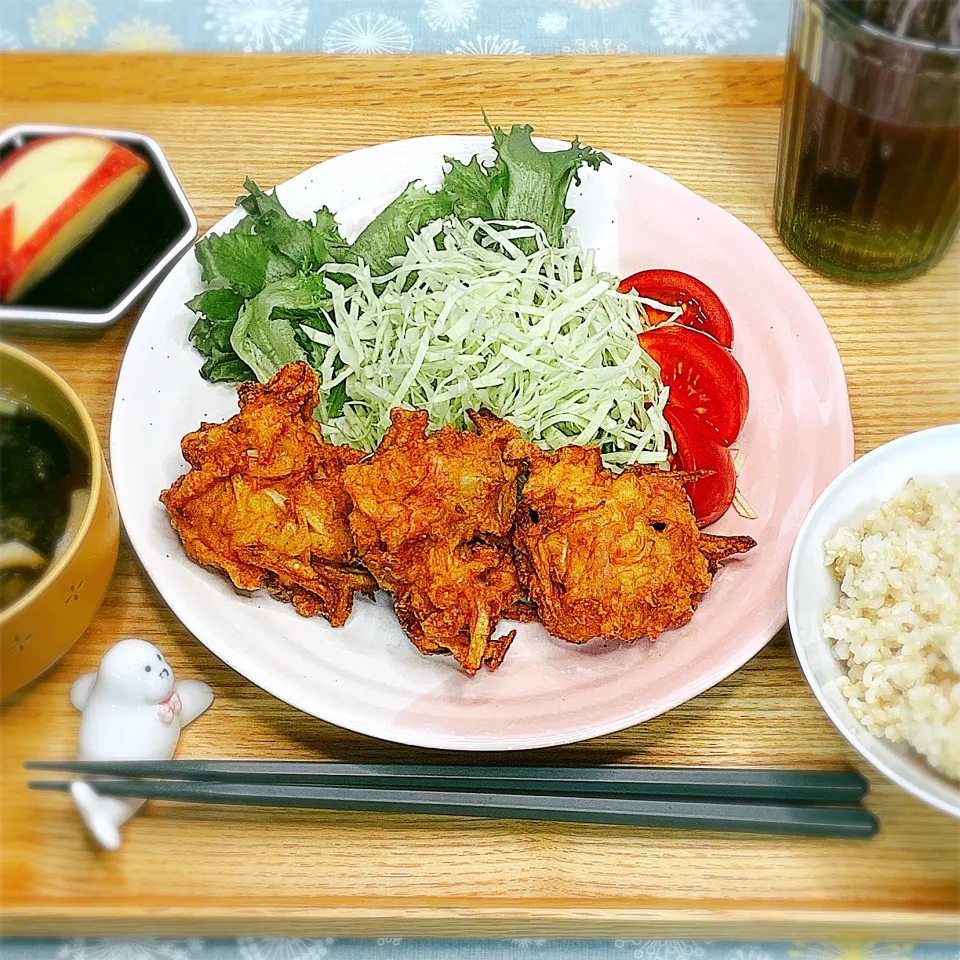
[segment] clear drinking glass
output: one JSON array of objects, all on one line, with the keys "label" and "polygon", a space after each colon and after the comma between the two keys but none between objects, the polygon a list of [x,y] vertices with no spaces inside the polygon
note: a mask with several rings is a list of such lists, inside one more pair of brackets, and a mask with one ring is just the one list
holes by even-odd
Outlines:
[{"label": "clear drinking glass", "polygon": [[945,254],[960,221],[960,0],[794,0],[784,92],[774,213],[781,237],[798,258],[820,271],[849,280],[895,280],[910,277],[930,267]]}]

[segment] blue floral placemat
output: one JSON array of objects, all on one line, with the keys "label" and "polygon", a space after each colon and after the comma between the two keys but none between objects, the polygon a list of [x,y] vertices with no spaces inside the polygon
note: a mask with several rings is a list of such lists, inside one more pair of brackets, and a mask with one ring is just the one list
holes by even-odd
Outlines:
[{"label": "blue floral placemat", "polygon": [[596,54],[705,53],[774,54],[784,52],[790,0],[5,0],[0,5],[0,49],[80,50],[85,49],[322,52],[352,54],[440,53],[461,54]]},{"label": "blue floral placemat", "polygon": [[528,938],[495,941],[382,938],[375,940],[343,939],[243,939],[226,941],[179,940],[112,940],[24,941],[0,940],[0,956],[6,960],[196,960],[382,960],[960,960],[957,944],[827,943],[768,943],[644,940],[587,941]]}]

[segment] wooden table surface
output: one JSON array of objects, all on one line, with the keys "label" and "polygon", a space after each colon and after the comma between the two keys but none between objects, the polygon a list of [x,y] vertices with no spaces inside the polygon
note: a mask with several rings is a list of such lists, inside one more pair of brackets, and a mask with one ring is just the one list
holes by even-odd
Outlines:
[{"label": "wooden table surface", "polygon": [[[126,828],[124,849],[112,856],[95,853],[63,796],[26,794],[23,758],[72,756],[78,720],[68,703],[68,685],[120,637],[137,634],[163,646],[181,676],[202,676],[214,685],[216,708],[186,732],[180,755],[401,760],[437,758],[349,733],[306,716],[262,692],[214,658],[177,623],[124,546],[110,593],[93,626],[57,668],[7,706],[2,716],[0,921],[6,934],[114,933],[343,935],[791,937],[954,938],[960,916],[960,825],[872,774],[870,806],[883,823],[881,835],[869,842],[711,834],[653,829],[363,814],[178,807],[156,804]],[[246,174],[267,186],[344,151],[392,139],[437,133],[479,134],[481,105],[497,122],[531,121],[540,135],[582,139],[652,165],[735,214],[763,237],[814,298],[834,336],[846,367],[859,454],[903,433],[960,419],[960,242],[934,271],[906,284],[868,289],[823,279],[796,262],[776,236],[771,214],[782,70],[781,60],[575,57],[556,59],[42,56],[0,56],[0,126],[29,121],[127,127],[147,132],[162,144],[205,229],[229,210]],[[697,699],[639,728],[535,756],[559,764],[622,762],[866,769],[816,706],[781,632],[751,664]],[[115,380],[133,316],[98,337],[10,337],[63,373],[85,400],[105,441]]]}]

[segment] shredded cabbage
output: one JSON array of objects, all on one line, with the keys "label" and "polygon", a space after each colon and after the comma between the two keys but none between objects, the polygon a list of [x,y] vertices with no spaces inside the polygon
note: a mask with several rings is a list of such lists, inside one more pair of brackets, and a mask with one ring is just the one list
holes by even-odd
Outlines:
[{"label": "shredded cabbage", "polygon": [[[333,305],[326,311],[331,334],[304,325],[304,333],[326,349],[318,370],[324,393],[344,383],[348,399],[335,417],[318,411],[327,439],[373,451],[389,426],[391,407],[427,409],[432,429],[448,424],[467,426],[466,410],[484,407],[514,423],[527,438],[551,450],[567,444],[600,445],[605,465],[615,468],[666,461],[669,431],[662,412],[669,392],[659,380],[658,366],[640,349],[636,335],[649,327],[640,297],[617,293],[618,278],[596,270],[593,252],[573,246],[550,247],[542,230],[532,224],[447,219],[431,222],[409,241],[408,251],[384,277],[373,277],[365,264],[329,264],[320,268]],[[355,282],[342,285],[345,273]]]}]

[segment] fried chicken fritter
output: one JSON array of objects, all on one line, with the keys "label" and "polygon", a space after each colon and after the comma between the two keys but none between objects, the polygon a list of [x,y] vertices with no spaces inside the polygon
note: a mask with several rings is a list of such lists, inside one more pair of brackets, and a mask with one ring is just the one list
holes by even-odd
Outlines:
[{"label": "fried chicken fritter", "polygon": [[393,409],[390,428],[373,455],[326,443],[312,415],[318,401],[318,377],[306,363],[292,363],[265,385],[250,383],[239,387],[239,413],[223,424],[205,424],[182,439],[182,453],[192,468],[160,496],[190,559],[225,572],[240,590],[264,588],[306,616],[322,614],[336,627],[347,621],[356,590],[371,596],[377,584],[393,594],[399,623],[423,654],[451,654],[468,674],[499,667],[515,634],[492,638],[500,619],[540,620],[551,634],[577,644],[598,637],[631,641],[688,623],[723,559],[756,546],[750,537],[722,537],[701,533],[683,484],[697,475],[641,467],[616,475],[602,466],[599,449],[569,446],[548,454],[522,437],[516,427],[486,411],[470,412],[477,434],[445,427],[427,436],[428,412]]},{"label": "fried chicken fritter", "polygon": [[525,461],[530,467],[517,512],[514,541],[518,549],[517,569],[539,611],[539,619],[551,634],[577,644],[599,637],[629,641],[645,637],[655,639],[662,631],[683,625],[692,618],[701,594],[708,590],[720,559],[756,545],[749,537],[728,538],[701,534],[682,482],[690,475],[651,468],[628,470],[618,476],[602,466],[599,449],[568,446],[548,455],[523,440],[512,440],[506,446],[507,462]]},{"label": "fried chicken fritter", "polygon": [[502,440],[459,431],[447,426],[427,436],[428,412],[393,409],[390,428],[371,458],[344,470],[343,483],[354,504],[349,521],[362,560],[383,588],[394,594],[398,618],[413,643],[425,654],[448,653],[471,675],[484,665],[494,670],[503,659],[514,633],[495,640],[491,637],[501,617],[511,615],[522,597],[509,540],[516,508],[519,467],[502,461]]},{"label": "fried chicken fritter", "polygon": [[318,401],[318,375],[304,362],[286,365],[267,384],[247,383],[238,388],[240,412],[222,425],[203,423],[198,431],[184,436],[181,451],[192,468],[160,496],[190,558],[198,563],[222,570],[239,589],[250,590],[266,586],[274,597],[291,602],[304,617],[322,613],[335,627],[344,624],[352,608],[354,590],[372,595],[376,582],[362,567],[347,521],[352,504],[341,482],[344,466],[357,462],[364,454],[351,448],[326,443],[312,414]]}]

